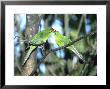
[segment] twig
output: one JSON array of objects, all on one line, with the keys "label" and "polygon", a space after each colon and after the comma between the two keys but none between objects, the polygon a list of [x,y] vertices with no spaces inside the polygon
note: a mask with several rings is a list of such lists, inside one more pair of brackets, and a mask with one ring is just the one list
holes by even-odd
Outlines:
[{"label": "twig", "polygon": [[85,64],[81,72],[81,76],[84,76],[85,72],[87,69],[89,65],[90,64],[86,63]]},{"label": "twig", "polygon": [[56,75],[52,69],[50,68],[52,67],[48,67],[48,71],[52,76],[56,76]]},{"label": "twig", "polygon": [[90,65],[91,58],[88,58],[87,62],[85,63],[82,69],[80,74],[81,76],[85,76],[86,74],[86,72],[88,68]]},{"label": "twig", "polygon": [[[38,68],[41,63],[43,63],[45,58],[52,52],[54,52],[65,48],[72,45],[77,42],[81,40],[82,39],[86,38],[93,35],[97,33],[95,30],[94,32],[92,32],[86,35],[82,36],[68,44],[60,47],[59,48],[51,49],[43,56],[42,60],[38,63],[37,68]],[[36,72],[36,67],[31,74],[30,75],[30,76],[34,75],[35,70]]]},{"label": "twig", "polygon": [[39,66],[44,60],[51,52],[50,50],[49,52],[48,52],[44,55],[42,59],[37,66],[38,68]]},{"label": "twig", "polygon": [[[65,36],[67,36],[69,34],[69,29],[68,29],[69,28],[69,15],[67,14],[64,15],[64,30],[65,30]],[[67,29],[68,29],[68,30]]]},{"label": "twig", "polygon": [[86,16],[84,13],[81,17],[78,28],[78,32],[77,36],[78,36],[81,30],[82,25],[83,25],[84,20],[84,16],[85,18]]}]

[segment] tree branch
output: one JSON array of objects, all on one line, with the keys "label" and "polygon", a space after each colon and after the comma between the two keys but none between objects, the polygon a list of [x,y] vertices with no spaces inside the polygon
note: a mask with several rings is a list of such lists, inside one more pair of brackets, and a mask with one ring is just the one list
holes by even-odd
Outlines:
[{"label": "tree branch", "polygon": [[33,69],[35,70],[30,74],[30,76],[34,75],[34,74],[36,70],[39,66],[40,64],[44,62],[45,58],[52,52],[54,52],[65,48],[72,45],[77,42],[81,40],[82,39],[89,37],[97,33],[95,30],[94,32],[92,32],[83,36],[82,36],[68,44],[60,47],[59,48],[51,49],[43,56],[42,60],[38,63],[37,68]]}]

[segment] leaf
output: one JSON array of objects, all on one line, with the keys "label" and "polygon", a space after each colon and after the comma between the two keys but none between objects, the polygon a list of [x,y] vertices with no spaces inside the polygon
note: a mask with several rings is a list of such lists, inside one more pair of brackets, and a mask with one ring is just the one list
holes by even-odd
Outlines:
[{"label": "leaf", "polygon": [[47,28],[47,29],[37,33],[32,39],[30,42],[30,43],[35,45],[40,44],[46,42],[50,35],[51,35],[52,31],[50,28]]},{"label": "leaf", "polygon": [[[63,46],[72,42],[70,39],[65,36],[61,35],[59,32],[55,32],[55,35],[54,35],[56,42],[57,45],[61,47],[62,46]],[[83,57],[77,50],[74,46],[75,45],[72,45],[68,47],[67,48],[76,54],[79,58],[83,60]]]}]

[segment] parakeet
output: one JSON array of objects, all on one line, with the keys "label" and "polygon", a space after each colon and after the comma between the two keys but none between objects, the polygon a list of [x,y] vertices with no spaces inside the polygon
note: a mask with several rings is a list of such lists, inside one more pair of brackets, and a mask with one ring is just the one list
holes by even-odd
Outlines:
[{"label": "parakeet", "polygon": [[30,46],[28,51],[24,59],[24,61],[22,65],[24,65],[28,59],[31,54],[34,50],[39,44],[45,43],[51,34],[53,30],[51,28],[47,28],[47,29],[37,33],[36,35],[32,37],[31,41],[29,42]]},{"label": "parakeet", "polygon": [[[54,35],[55,39],[57,45],[61,47],[62,46],[63,46],[72,42],[70,39],[65,36],[64,36],[57,31],[56,31]],[[74,46],[75,45],[72,45],[66,48],[72,51],[84,62],[83,56],[80,54]]]}]

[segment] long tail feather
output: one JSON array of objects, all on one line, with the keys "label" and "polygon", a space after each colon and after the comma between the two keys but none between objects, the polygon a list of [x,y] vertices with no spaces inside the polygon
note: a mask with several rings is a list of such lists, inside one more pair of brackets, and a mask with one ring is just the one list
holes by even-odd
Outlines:
[{"label": "long tail feather", "polygon": [[84,63],[85,61],[83,57],[72,44],[71,46],[67,47],[69,49],[73,51]]}]

